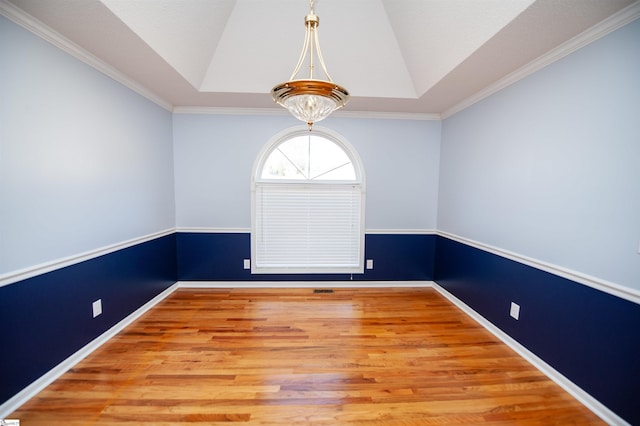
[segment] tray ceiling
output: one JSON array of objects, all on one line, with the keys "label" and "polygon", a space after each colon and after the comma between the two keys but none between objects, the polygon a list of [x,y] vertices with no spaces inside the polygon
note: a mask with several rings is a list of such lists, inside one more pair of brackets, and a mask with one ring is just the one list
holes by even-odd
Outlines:
[{"label": "tray ceiling", "polygon": [[[320,18],[319,37],[325,61],[333,79],[351,92],[352,100],[345,109],[355,111],[441,114],[632,4],[631,0],[316,0],[316,12]],[[304,16],[309,12],[309,2],[304,0],[1,0],[88,52],[171,107],[276,108],[269,95],[271,88],[289,78],[301,50],[304,32]]]}]

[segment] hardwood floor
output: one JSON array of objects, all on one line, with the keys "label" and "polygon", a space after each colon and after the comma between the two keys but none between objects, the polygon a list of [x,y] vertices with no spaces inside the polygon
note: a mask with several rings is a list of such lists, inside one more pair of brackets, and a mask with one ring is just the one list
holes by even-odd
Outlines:
[{"label": "hardwood floor", "polygon": [[145,424],[162,425],[236,423],[251,425],[331,425],[352,424],[375,425],[592,425],[605,423],[431,288],[396,289],[337,289],[331,294],[315,294],[312,289],[180,289],[65,374],[9,417],[21,419],[21,425],[86,425]]}]

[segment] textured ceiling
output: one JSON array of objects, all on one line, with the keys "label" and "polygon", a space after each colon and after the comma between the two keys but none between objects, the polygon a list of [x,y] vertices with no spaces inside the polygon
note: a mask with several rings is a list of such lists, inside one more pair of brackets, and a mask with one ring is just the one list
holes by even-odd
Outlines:
[{"label": "textured ceiling", "polygon": [[[334,81],[348,89],[353,97],[346,110],[435,114],[443,113],[633,3],[633,0],[316,0],[316,13],[320,17],[319,36],[326,65]],[[9,3],[107,64],[172,107],[275,108],[268,93],[274,85],[289,79],[299,55],[304,35],[304,17],[309,11],[308,0],[0,0]]]}]

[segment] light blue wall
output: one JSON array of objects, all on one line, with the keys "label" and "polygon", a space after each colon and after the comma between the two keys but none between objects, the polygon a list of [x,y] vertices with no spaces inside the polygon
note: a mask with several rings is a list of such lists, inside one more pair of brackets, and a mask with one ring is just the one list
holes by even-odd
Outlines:
[{"label": "light blue wall", "polygon": [[640,63],[640,19],[595,42],[443,122],[438,221],[438,229],[635,289],[640,289]]},{"label": "light blue wall", "polygon": [[124,241],[174,227],[175,220],[171,126],[171,114],[26,30],[0,16],[0,275]]},{"label": "light blue wall", "polygon": [[[176,187],[177,227],[234,228],[251,228],[250,185],[254,161],[272,136],[290,127],[299,126],[300,122],[289,117],[174,114],[174,147]],[[338,133],[347,139],[359,154],[366,173],[366,229],[400,230],[404,229],[419,230],[435,229],[436,223],[440,136],[440,121],[429,121],[332,118],[317,124]]]},{"label": "light blue wall", "polygon": [[295,119],[287,117],[179,114],[174,114],[173,123],[176,212],[176,223],[178,227],[241,228],[249,228],[251,223],[250,208],[250,178],[254,160],[269,137],[285,128],[299,124]]},{"label": "light blue wall", "polygon": [[[428,121],[334,118],[319,123],[343,135],[357,149],[366,171],[367,187],[366,227],[370,230],[438,229],[633,288],[640,288],[640,168],[636,162],[640,155],[640,93],[639,22],[633,23],[442,122]],[[0,237],[0,275],[172,227],[250,228],[250,175],[255,158],[272,135],[300,123],[290,117],[171,114],[7,20],[0,18]]]}]

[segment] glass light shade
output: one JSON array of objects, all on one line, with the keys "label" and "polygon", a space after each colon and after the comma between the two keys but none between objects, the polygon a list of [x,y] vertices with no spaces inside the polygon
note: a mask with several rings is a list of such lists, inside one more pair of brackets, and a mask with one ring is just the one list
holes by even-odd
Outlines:
[{"label": "glass light shade", "polygon": [[337,104],[332,99],[316,95],[306,95],[302,95],[292,96],[284,100],[283,104],[294,117],[306,123],[312,123],[320,121],[328,116],[337,108]]}]

